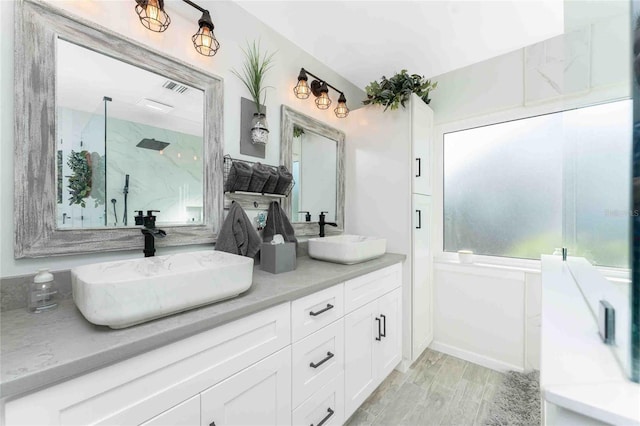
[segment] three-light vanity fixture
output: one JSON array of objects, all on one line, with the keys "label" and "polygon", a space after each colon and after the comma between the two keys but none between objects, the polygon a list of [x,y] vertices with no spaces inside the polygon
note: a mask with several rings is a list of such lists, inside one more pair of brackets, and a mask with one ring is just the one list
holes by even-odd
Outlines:
[{"label": "three-light vanity fixture", "polygon": [[[324,110],[328,109],[332,102],[328,94],[330,88],[339,93],[338,104],[334,111],[334,112],[338,118],[343,118],[347,117],[349,110],[346,104],[346,99],[343,92],[339,90],[305,69],[301,68],[298,78],[298,82],[293,90],[295,95],[300,99],[307,99],[311,93],[316,97],[315,101],[317,108]],[[309,86],[307,74],[315,78]]]},{"label": "three-light vanity fixture", "polygon": [[[199,29],[192,37],[192,41],[197,52],[205,56],[214,56],[217,52],[220,46],[213,33],[214,27],[209,11],[188,0],[181,0],[196,9],[203,13],[198,21]],[[135,10],[139,17],[140,21],[145,28],[155,32],[163,32],[169,27],[171,20],[169,16],[164,9],[164,0],[135,0],[137,4]]]}]

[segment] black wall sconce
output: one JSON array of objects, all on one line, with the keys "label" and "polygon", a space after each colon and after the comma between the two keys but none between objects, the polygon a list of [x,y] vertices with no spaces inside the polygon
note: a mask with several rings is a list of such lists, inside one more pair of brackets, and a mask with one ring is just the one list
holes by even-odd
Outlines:
[{"label": "black wall sconce", "polygon": [[[192,41],[197,52],[205,56],[214,56],[221,46],[213,34],[214,26],[209,11],[188,0],[181,0],[185,3],[202,12],[202,16],[198,21],[199,29],[192,37]],[[141,24],[146,28],[155,32],[163,32],[169,27],[171,20],[169,16],[164,9],[164,0],[135,0],[137,4],[135,10],[139,17]]]},{"label": "black wall sconce", "polygon": [[[343,92],[339,90],[305,69],[301,68],[298,78],[298,82],[293,90],[295,95],[300,99],[307,99],[311,93],[316,97],[315,101],[317,108],[324,110],[328,109],[332,102],[328,94],[330,88],[339,93],[338,104],[334,111],[334,112],[338,118],[343,118],[347,117],[349,110],[346,104],[346,98]],[[308,75],[311,75],[314,79],[309,86],[308,82]]]}]

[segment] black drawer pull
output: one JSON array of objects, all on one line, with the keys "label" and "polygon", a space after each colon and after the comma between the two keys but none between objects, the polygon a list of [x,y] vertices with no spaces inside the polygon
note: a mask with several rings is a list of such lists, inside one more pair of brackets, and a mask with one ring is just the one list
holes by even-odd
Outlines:
[{"label": "black drawer pull", "polygon": [[386,316],[382,314],[380,316],[383,320],[383,330],[381,334],[380,333],[381,337],[386,337]]},{"label": "black drawer pull", "polygon": [[[333,410],[330,408],[327,409],[328,413],[317,425],[317,426],[321,426],[334,414],[334,410]],[[312,426],[314,426],[314,424],[309,425]]]},{"label": "black drawer pull", "polygon": [[417,170],[417,175],[416,173],[415,177],[420,177],[421,175],[421,158],[416,158],[418,171]]},{"label": "black drawer pull", "polygon": [[334,306],[330,304],[327,304],[327,306],[319,311],[315,312],[311,311],[308,313],[312,316],[316,316],[321,314],[333,308],[334,308]]},{"label": "black drawer pull", "polygon": [[421,210],[416,210],[416,212],[418,215],[418,226],[417,224],[416,229],[421,229]]},{"label": "black drawer pull", "polygon": [[327,352],[327,356],[319,362],[316,364],[312,362],[310,363],[310,367],[315,368],[317,368],[329,360],[334,357],[334,354],[330,352]]},{"label": "black drawer pull", "polygon": [[381,322],[380,318],[376,317],[375,320],[377,321],[378,327],[378,337],[374,338],[376,339],[374,340],[381,341],[382,334],[381,333]]}]

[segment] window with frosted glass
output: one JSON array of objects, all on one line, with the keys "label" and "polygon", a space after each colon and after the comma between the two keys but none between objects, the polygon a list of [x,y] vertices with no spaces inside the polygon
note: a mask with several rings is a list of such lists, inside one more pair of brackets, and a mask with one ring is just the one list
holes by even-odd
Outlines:
[{"label": "window with frosted glass", "polygon": [[453,252],[467,249],[483,255],[539,259],[541,254],[551,254],[556,247],[568,247],[571,254],[584,256],[599,264],[613,266],[626,266],[629,204],[629,165],[631,133],[630,101],[622,101],[609,104],[507,122],[445,134],[444,139],[444,250]]}]

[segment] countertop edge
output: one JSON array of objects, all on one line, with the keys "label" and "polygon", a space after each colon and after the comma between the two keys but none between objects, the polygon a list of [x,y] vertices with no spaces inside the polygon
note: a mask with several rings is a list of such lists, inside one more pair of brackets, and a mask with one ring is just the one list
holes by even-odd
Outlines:
[{"label": "countertop edge", "polygon": [[[0,383],[0,399],[7,400],[14,399],[19,397],[83,375],[134,357],[144,353],[192,336],[280,304],[289,302],[351,279],[404,261],[407,256],[402,254],[386,253],[384,257],[376,259],[376,262],[363,268],[364,262],[357,271],[346,272],[336,277],[332,277],[299,289],[276,295],[271,298],[264,299],[249,306],[239,308],[226,313],[217,315],[172,329],[149,337],[144,339],[111,348],[102,352],[98,353],[13,379],[7,380]],[[180,315],[185,313],[173,314]]]}]

